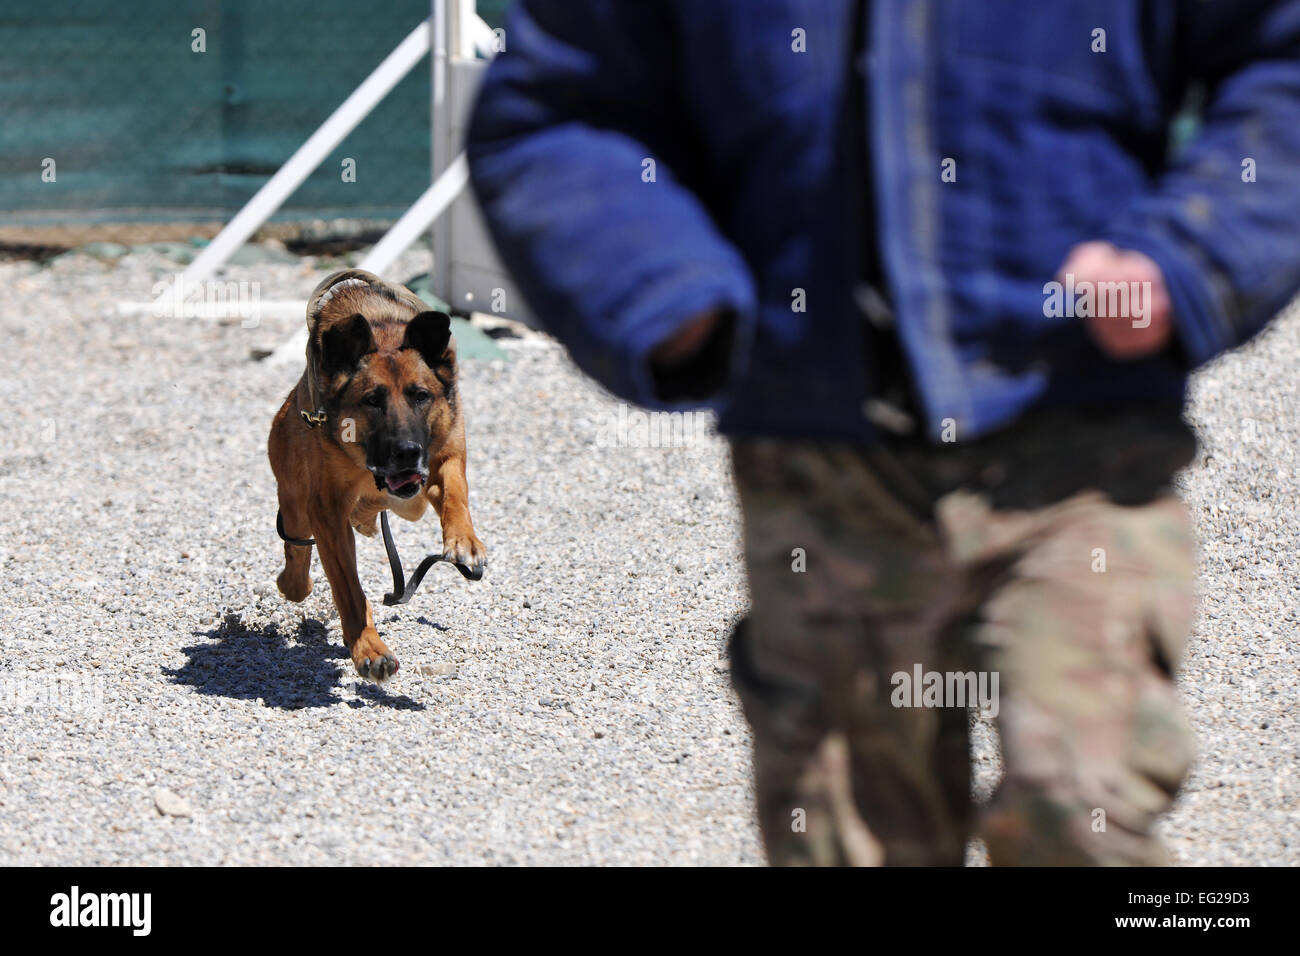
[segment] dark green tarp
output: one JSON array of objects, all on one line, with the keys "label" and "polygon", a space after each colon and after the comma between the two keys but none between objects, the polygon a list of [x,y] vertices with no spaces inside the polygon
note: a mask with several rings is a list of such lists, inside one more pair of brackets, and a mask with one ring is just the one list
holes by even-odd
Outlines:
[{"label": "dark green tarp", "polygon": [[[5,1],[0,7],[0,225],[229,218],[430,10],[429,0],[387,0],[365,4],[324,0],[272,2],[135,0]],[[429,68],[427,58],[409,74],[286,203],[277,219],[329,217],[393,218],[402,213],[428,185],[430,176]],[[500,26],[508,0],[481,0],[478,12],[494,26]],[[342,182],[343,158],[356,160],[356,182]],[[206,53],[193,52],[192,30],[206,30]],[[55,160],[56,182],[41,181],[45,159]]]}]

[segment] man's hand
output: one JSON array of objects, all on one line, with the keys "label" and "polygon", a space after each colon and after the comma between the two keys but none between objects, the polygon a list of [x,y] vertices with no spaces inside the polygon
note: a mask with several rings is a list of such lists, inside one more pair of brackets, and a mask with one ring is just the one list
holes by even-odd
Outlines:
[{"label": "man's hand", "polygon": [[650,355],[651,371],[659,397],[667,401],[702,400],[711,396],[725,385],[735,316],[726,310],[710,310],[693,316],[671,336],[656,347]]},{"label": "man's hand", "polygon": [[667,369],[684,362],[698,353],[711,338],[722,318],[722,314],[714,309],[697,315],[691,319],[671,337],[657,346],[651,356],[652,364],[658,369]]},{"label": "man's hand", "polygon": [[1092,241],[1074,246],[1056,277],[1065,284],[1067,275],[1072,275],[1076,291],[1087,281],[1097,290],[1107,288],[1099,283],[1125,283],[1130,290],[1137,288],[1138,299],[1129,299],[1127,314],[1112,314],[1110,296],[1098,293],[1094,299],[1096,305],[1094,314],[1084,319],[1091,338],[1111,357],[1120,360],[1136,359],[1151,355],[1163,348],[1172,336],[1171,304],[1161,271],[1154,261],[1142,253],[1120,249],[1106,242]]}]

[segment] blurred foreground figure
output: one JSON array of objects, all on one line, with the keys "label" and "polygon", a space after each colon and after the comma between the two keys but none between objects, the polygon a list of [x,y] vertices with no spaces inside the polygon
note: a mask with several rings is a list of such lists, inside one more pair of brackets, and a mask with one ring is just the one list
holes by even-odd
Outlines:
[{"label": "blurred foreground figure", "polygon": [[[1151,828],[1181,784],[1194,752],[1173,681],[1191,622],[1194,566],[1188,516],[1169,485],[1196,452],[1181,411],[1188,372],[1257,332],[1300,287],[1300,2],[1035,2],[947,0],[523,0],[506,28],[508,50],[490,66],[469,134],[473,181],[504,259],[534,309],[585,370],[619,396],[655,408],[715,407],[730,442],[743,511],[753,610],[732,638],[733,679],[754,732],[759,817],[772,863],[962,864],[968,838],[978,832],[996,864],[1148,864],[1164,859]],[[1006,760],[1003,784],[977,821],[970,795],[968,709],[978,703],[999,725]],[[1193,87],[1205,95],[1200,131],[1174,154],[1169,122]]]}]

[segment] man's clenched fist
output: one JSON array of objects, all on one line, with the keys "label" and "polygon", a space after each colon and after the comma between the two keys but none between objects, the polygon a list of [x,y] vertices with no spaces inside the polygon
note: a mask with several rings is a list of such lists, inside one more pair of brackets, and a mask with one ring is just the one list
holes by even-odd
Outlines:
[{"label": "man's clenched fist", "polygon": [[[1142,358],[1157,352],[1167,344],[1172,334],[1171,304],[1161,271],[1154,261],[1142,253],[1120,249],[1104,241],[1090,241],[1074,246],[1056,277],[1064,284],[1070,275],[1077,290],[1085,281],[1097,289],[1093,314],[1084,319],[1091,337],[1111,357],[1121,360]],[[1110,287],[1101,283],[1123,283],[1137,292],[1141,299],[1124,298],[1129,307],[1126,314],[1115,314],[1113,298],[1099,291]]]}]

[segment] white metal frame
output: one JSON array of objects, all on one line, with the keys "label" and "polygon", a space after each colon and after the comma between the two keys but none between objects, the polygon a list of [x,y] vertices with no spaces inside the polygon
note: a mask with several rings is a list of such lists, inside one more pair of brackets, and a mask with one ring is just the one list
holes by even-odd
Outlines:
[{"label": "white metal frame", "polygon": [[[436,181],[454,166],[463,142],[475,92],[495,49],[496,34],[477,14],[475,0],[432,0],[434,24],[445,24],[441,31],[435,29],[433,67],[433,176]],[[433,219],[434,289],[456,308],[466,311],[493,310],[528,321],[520,297],[499,262],[474,198],[467,191],[454,200],[446,214]]]},{"label": "white metal frame", "polygon": [[200,281],[209,277],[271,216],[296,189],[417,63],[428,52],[430,44],[429,21],[423,21],[404,40],[330,116],[221,231],[190,265],[183,275],[186,280]]},{"label": "white metal frame", "polygon": [[[492,57],[495,34],[477,15],[474,0],[431,0],[431,17],[416,27],[250,200],[184,272],[183,281],[202,281],[220,268],[416,64],[432,48],[432,184],[367,255],[360,267],[382,275],[399,255],[432,226],[435,290],[449,298],[454,307],[470,310],[500,289],[506,292],[507,313],[519,314],[519,301],[495,256],[471,196],[467,193],[468,167],[463,153],[456,152],[477,83],[486,64],[475,54]],[[278,357],[297,344],[298,335],[275,351]]]}]

